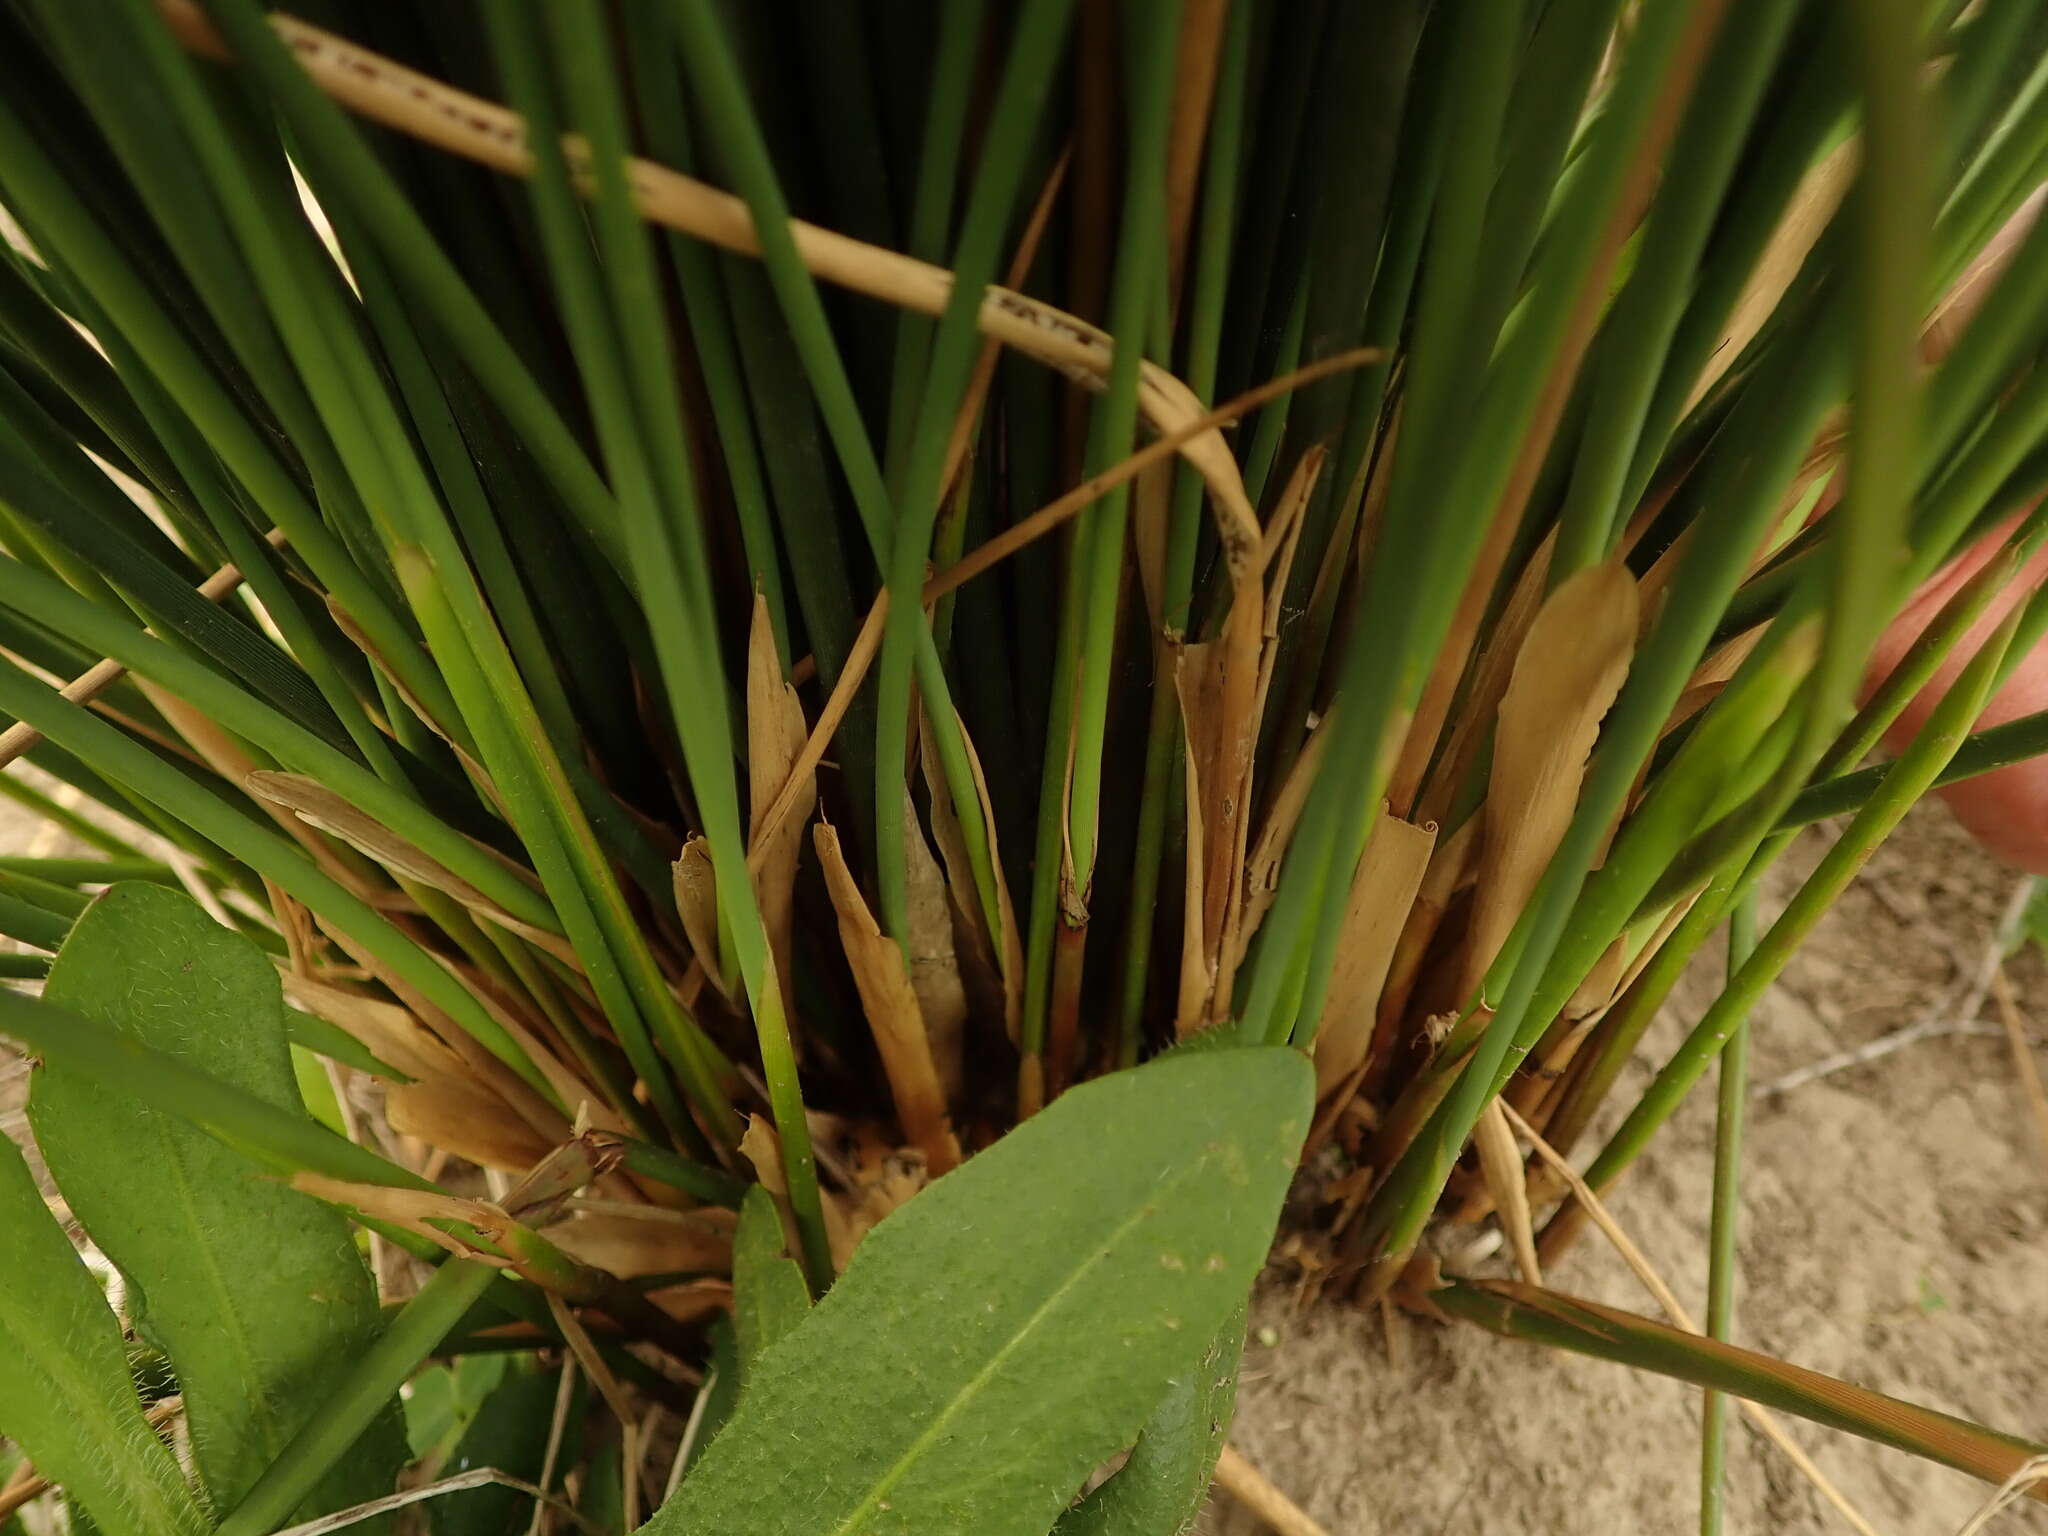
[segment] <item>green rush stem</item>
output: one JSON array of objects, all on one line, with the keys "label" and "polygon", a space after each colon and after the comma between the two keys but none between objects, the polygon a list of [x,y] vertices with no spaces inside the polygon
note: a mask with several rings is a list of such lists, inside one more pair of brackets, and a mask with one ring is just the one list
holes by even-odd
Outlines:
[{"label": "green rush stem", "polygon": [[[1748,1088],[1747,1068],[1749,1027],[1747,1018],[1736,1024],[1720,1059],[1705,1331],[1708,1337],[1725,1342],[1731,1338],[1739,1257],[1740,1179],[1744,1117]],[[1705,1394],[1702,1411],[1701,1536],[1719,1536],[1723,1522],[1728,1404],[1723,1393],[1711,1389]],[[1737,900],[1729,919],[1727,974],[1734,976],[1747,964],[1756,947],[1757,896],[1753,887]]]},{"label": "green rush stem", "polygon": [[294,772],[308,774],[396,836],[416,846],[475,887],[509,914],[553,934],[563,931],[550,905],[531,887],[396,787],[194,658],[167,645],[54,580],[15,562],[0,563],[0,604],[29,615],[165,688]]},{"label": "green rush stem", "polygon": [[[1609,1091],[1694,950],[1734,902],[1754,892],[1762,876],[1789,845],[1794,829],[1779,820],[1769,836],[1758,842],[1752,820],[1731,817],[1738,834],[1722,847],[1707,885],[1623,1003],[1585,1070],[1574,1078],[1550,1125],[1552,1143],[1568,1151]],[[1952,597],[1884,680],[1815,770],[1824,776],[1862,759],[1927,684],[1956,645],[2025,562],[2042,537],[2043,518],[2036,518],[2003,557],[1990,563]],[[1634,920],[1646,920],[1665,899],[1676,899],[1691,882],[1680,885],[1662,883],[1643,899]],[[2007,668],[2025,651],[2028,632],[2024,619],[2008,651]],[[1623,862],[1619,848],[1610,866]],[[2035,616],[2048,622],[2048,607]],[[1566,1241],[1561,1228],[1556,1244]]]},{"label": "green rush stem", "polygon": [[69,886],[102,885],[121,881],[136,880],[165,885],[177,885],[176,874],[170,867],[158,861],[139,857],[94,858],[5,856],[0,858],[0,871],[21,873]]},{"label": "green rush stem", "polygon": [[[1118,1065],[1133,1065],[1139,1056],[1170,810],[1179,802],[1175,782],[1184,745],[1171,661],[1188,628],[1205,493],[1199,475],[1179,464],[1174,475],[1162,584],[1162,634],[1154,637],[1155,664],[1133,857],[1131,897],[1115,1026]],[[1244,132],[1251,6],[1231,6],[1221,49],[1207,140],[1185,359],[1186,381],[1199,398],[1209,400],[1215,389],[1231,260]]]},{"label": "green rush stem", "polygon": [[[604,431],[606,461],[618,482],[628,541],[651,608],[665,620],[652,626],[660,669],[715,866],[729,875],[718,883],[720,915],[729,930],[751,1005],[757,1042],[810,1285],[822,1293],[834,1273],[803,1097],[780,984],[774,974],[760,908],[746,870],[746,851],[708,568],[693,472],[679,426],[681,415],[648,239],[627,186],[625,127],[599,9],[589,3],[545,8],[565,102],[588,143],[598,185],[593,224],[605,259],[617,352],[608,360],[601,350],[602,316],[589,314],[582,360],[587,380],[623,409]],[[555,190],[557,209],[570,214],[565,167]],[[557,255],[559,274],[578,271]],[[619,376],[610,379],[599,371],[609,361]],[[500,56],[517,51],[505,36]],[[637,418],[639,434],[621,430]],[[559,166],[559,152],[540,152]]]},{"label": "green rush stem", "polygon": [[264,1536],[285,1521],[350,1445],[388,1406],[402,1386],[499,1276],[495,1267],[452,1258],[441,1265],[363,1354],[355,1359],[315,1413],[216,1530],[215,1536]]},{"label": "green rush stem", "polygon": [[[1274,401],[1260,411],[1246,460],[1244,475],[1246,494],[1255,507],[1261,503],[1284,437],[1294,401],[1292,394]],[[1292,371],[1300,362],[1307,314],[1309,287],[1305,280],[1291,302],[1275,356],[1274,369],[1275,376]],[[1228,602],[1228,598],[1219,595],[1218,602]]]},{"label": "green rush stem", "polygon": [[[1003,244],[1072,7],[1072,0],[1030,0],[1017,19],[952,260],[953,282],[932,346],[921,400],[902,475],[891,483],[895,518],[883,565],[891,594],[915,594],[922,586],[939,508],[947,443],[981,345],[977,318],[985,290],[998,274]],[[908,934],[904,809],[900,767],[907,759],[912,667],[939,735],[940,756],[966,833],[984,913],[995,913],[994,874],[973,788],[939,653],[920,602],[891,602],[877,664],[877,736],[876,769],[877,885],[883,927],[903,944]]]},{"label": "green rush stem", "polygon": [[1773,0],[1751,8],[1740,25],[1723,29],[1699,93],[1673,147],[1665,176],[1687,196],[1657,199],[1648,217],[1635,269],[1616,303],[1590,364],[1593,405],[1577,449],[1548,579],[1553,589],[1571,573],[1604,557],[1611,544],[1626,480],[1651,410],[1659,377],[1695,286],[1693,278],[1786,33],[1801,9],[1797,4]]},{"label": "green rush stem", "polygon": [[[1072,0],[1034,0],[1018,24],[955,261],[953,290],[936,341],[904,494],[891,496],[814,279],[795,248],[789,211],[725,29],[706,0],[669,0],[664,11],[727,170],[750,209],[764,269],[777,297],[878,565],[895,592],[921,588],[951,419],[979,345],[975,317],[984,287],[994,278],[1001,240],[1039,108]],[[920,603],[891,604],[880,660],[875,793],[878,881],[882,925],[901,942],[908,928],[901,766],[907,759],[910,673],[914,668],[954,803],[964,808],[979,803],[966,746],[939,655]],[[960,824],[991,931],[999,931],[992,855],[980,817],[962,814]]]},{"label": "green rush stem", "polygon": [[[1880,792],[1861,809],[1729,984],[1589,1167],[1585,1180],[1596,1191],[1604,1190],[1634,1160],[1785,965],[1798,946],[1875,849],[1917,799],[1929,789],[1953,755],[1993,689],[2009,643],[2025,610],[2015,610],[1971,661],[1908,748],[1886,774]],[[1568,1204],[1552,1221],[1561,1220],[1571,1208]]]},{"label": "green rush stem", "polygon": [[374,584],[364,577],[291,476],[172,319],[158,307],[140,278],[61,183],[15,116],[0,103],[0,157],[8,190],[34,211],[37,234],[106,311],[135,350],[198,425],[212,447],[312,569],[319,582],[352,617],[412,692],[441,718],[455,719],[451,700],[409,632]]},{"label": "green rush stem", "polygon": [[1059,909],[1065,837],[1066,777],[1075,727],[1075,695],[1084,611],[1074,592],[1080,569],[1071,552],[1079,540],[1071,540],[1057,625],[1047,724],[1039,787],[1030,907],[1027,927],[1020,1049],[1028,1061],[1042,1056],[1048,1032],[1052,993],[1053,952],[1056,930],[1066,919]]},{"label": "green rush stem", "polygon": [[[1340,897],[1372,830],[1384,768],[1381,742],[1391,721],[1413,704],[1446,634],[1490,520],[1522,513],[1534,481],[1513,478],[1514,464],[1549,442],[1564,404],[1557,370],[1576,371],[1595,305],[1603,298],[1617,251],[1609,229],[1626,208],[1624,192],[1671,121],[1671,96],[1691,90],[1693,54],[1710,36],[1719,12],[1700,8],[1649,12],[1633,34],[1564,211],[1536,256],[1528,301],[1503,342],[1440,516],[1425,513],[1435,495],[1423,477],[1437,452],[1458,453],[1451,439],[1417,426],[1449,432],[1458,419],[1455,375],[1407,401],[1431,407],[1420,419],[1404,421],[1385,533],[1375,555],[1367,602],[1388,602],[1390,623],[1421,643],[1395,670],[1372,621],[1352,635],[1337,729],[1290,852],[1290,864],[1306,837],[1325,836],[1323,900],[1284,985],[1302,989],[1291,1018],[1263,1017],[1269,1037],[1311,1041],[1322,1012],[1347,903]],[[1761,496],[1737,515],[1720,518],[1668,602],[1609,719],[1582,802],[1525,912],[1526,944],[1472,1062],[1478,1074],[1455,1085],[1440,1117],[1449,1141],[1426,1134],[1380,1196],[1400,1209],[1391,1227],[1403,1252],[1413,1244],[1468,1133],[1484,1109],[1486,1084],[1505,1061],[1527,1051],[1528,1003],[1558,943],[1605,831],[1622,809],[1639,766],[1648,756],[1748,553],[1743,527],[1769,513],[1770,499]],[[1420,539],[1428,579],[1411,574],[1403,554]],[[1390,1209],[1377,1201],[1364,1232],[1376,1232]],[[1759,472],[1778,467],[1773,452],[1752,461]],[[1788,435],[1772,447],[1803,451]]]},{"label": "green rush stem", "polygon": [[[1249,1035],[1275,1042],[1287,1039],[1301,1022],[1288,999],[1300,995],[1317,950],[1334,946],[1337,921],[1369,824],[1359,811],[1377,803],[1384,778],[1382,743],[1404,702],[1420,692],[1428,663],[1446,631],[1489,507],[1470,496],[1459,504],[1440,500],[1432,517],[1391,517],[1367,579],[1362,619],[1345,650],[1336,691],[1347,701],[1332,723],[1339,734],[1309,795],[1284,865],[1242,1011]],[[1469,4],[1471,46],[1457,50],[1444,86],[1448,99],[1444,182],[1431,212],[1431,261],[1424,270],[1410,353],[1402,447],[1395,466],[1419,485],[1437,418],[1460,388],[1470,388],[1471,340],[1465,335],[1466,287],[1475,266],[1514,56],[1510,34],[1519,33],[1522,6],[1508,3],[1485,15]],[[1397,510],[1405,514],[1421,490],[1401,485]],[[1472,444],[1469,453],[1490,454],[1493,445]]]},{"label": "green rush stem", "polygon": [[[1084,471],[1091,476],[1130,453],[1138,419],[1137,393],[1146,317],[1165,282],[1165,163],[1181,0],[1148,0],[1127,13],[1128,160],[1107,329],[1117,339],[1104,392],[1096,401]],[[1082,928],[1094,879],[1110,689],[1114,668],[1130,487],[1123,483],[1081,517],[1071,550],[1077,579],[1068,596],[1083,606],[1077,665],[1075,716],[1066,797],[1066,867],[1062,872],[1062,919],[1071,928]],[[1069,976],[1078,984],[1078,955]],[[1085,940],[1078,932],[1072,940],[1077,950]],[[1056,998],[1056,1011],[1070,1005]]]},{"label": "green rush stem", "polygon": [[[1619,809],[1699,657],[1819,418],[1838,384],[1839,353],[1829,346],[1825,333],[1788,365],[1785,376],[1744,400],[1749,415],[1748,452],[1721,456],[1702,471],[1702,504],[1717,507],[1719,516],[1695,524],[1684,563],[1657,621],[1635,656],[1628,679],[1606,723],[1578,812],[1525,917],[1532,930],[1529,953],[1508,974],[1496,1013],[1468,1068],[1436,1116],[1375,1197],[1362,1232],[1392,1234],[1393,1252],[1412,1246],[1472,1125],[1501,1074],[1512,1070],[1549,1020],[1534,1003],[1583,890],[1592,850]],[[1624,903],[1617,922],[1625,922],[1634,903]],[[1589,967],[1600,949],[1583,956]],[[1602,872],[1601,888],[1614,879]]]},{"label": "green rush stem", "polygon": [[408,286],[417,313],[431,315],[508,421],[525,448],[593,542],[622,575],[631,576],[616,505],[588,457],[516,350],[511,346],[347,114],[321,91],[272,31],[263,12],[247,0],[225,0],[208,8],[213,20],[230,42],[237,62],[260,79],[268,102],[292,128],[295,152],[325,202],[344,198],[355,211],[361,227],[381,244],[396,277]]},{"label": "green rush stem", "polygon": [[[687,1139],[696,1135],[652,1053],[643,1048],[642,1012],[671,1053],[721,1147],[730,1145],[721,1057],[682,1013],[623,898],[556,755],[529,692],[398,411],[354,327],[330,305],[302,315],[302,305],[279,304],[274,313],[298,323],[290,334],[328,424],[368,499],[396,575],[489,769],[594,984],[612,993],[606,1008],[628,1049],[642,1051],[637,1066],[673,1131]],[[263,226],[245,220],[245,245],[262,274],[266,248]],[[202,131],[208,118],[196,110],[187,116]],[[270,280],[289,289],[290,275],[278,271]]]},{"label": "green rush stem", "polygon": [[[952,217],[975,69],[975,54],[981,31],[982,7],[971,0],[947,0],[939,9],[931,81],[908,230],[907,254],[921,260],[942,264]],[[893,483],[905,473],[920,400],[925,385],[934,329],[931,318],[905,310],[897,318],[884,469]]]},{"label": "green rush stem", "polygon": [[1595,1050],[1583,1072],[1574,1075],[1559,1101],[1545,1133],[1553,1146],[1568,1153],[1634,1056],[1635,1049],[1692,958],[1726,912],[1745,871],[1740,861],[1733,860],[1699,895],[1638,978],[1596,1038]]},{"label": "green rush stem", "polygon": [[1431,1301],[1445,1313],[1503,1335],[1602,1358],[1710,1388],[1957,1468],[1992,1483],[2002,1481],[2031,1457],[2046,1453],[2042,1446],[1733,1346],[1597,1303],[1514,1282],[1461,1280],[1431,1292]]},{"label": "green rush stem", "polygon": [[134,844],[61,803],[26,781],[17,772],[0,772],[0,796],[21,806],[38,817],[62,828],[67,834],[116,859],[141,860],[142,854]]},{"label": "green rush stem", "polygon": [[524,1052],[465,988],[420,948],[367,905],[319,870],[296,846],[241,814],[200,784],[160,762],[146,747],[8,665],[0,668],[0,709],[27,723],[54,742],[101,767],[101,771],[220,846],[227,853],[272,881],[373,955],[553,1103],[554,1090]]},{"label": "green rush stem", "polygon": [[1832,580],[1808,729],[1832,736],[1849,707],[1874,642],[1897,605],[1905,570],[1906,538],[1917,457],[1919,345],[1927,253],[1927,192],[1923,168],[1918,0],[1861,0],[1844,14],[1862,99],[1862,160],[1849,198],[1855,226],[1852,421],[1843,503],[1832,515]]},{"label": "green rush stem", "polygon": [[[703,244],[669,230],[662,235],[685,310],[747,563],[749,583],[765,599],[778,653],[786,668],[793,659],[779,555],[770,516],[762,449],[748,405],[738,330],[723,293],[715,257]],[[629,40],[628,51],[646,135],[653,151],[686,165],[691,144],[678,75],[661,48],[635,45]]]}]

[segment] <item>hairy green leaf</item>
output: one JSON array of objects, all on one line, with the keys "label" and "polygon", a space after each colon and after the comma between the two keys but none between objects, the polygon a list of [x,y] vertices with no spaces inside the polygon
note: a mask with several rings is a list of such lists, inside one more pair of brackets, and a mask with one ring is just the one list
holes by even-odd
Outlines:
[{"label": "hairy green leaf", "polygon": [[1202,1356],[1176,1377],[1150,1418],[1124,1466],[1091,1493],[1055,1526],[1054,1536],[1183,1536],[1191,1529],[1203,1503],[1233,1416],[1245,1328],[1244,1310],[1240,1307],[1225,1323]]},{"label": "hairy green leaf", "polygon": [[0,1136],[0,1229],[7,1233],[6,1259],[0,1265],[0,1386],[0,1432],[20,1445],[42,1474],[66,1489],[70,1497],[121,1527],[155,1533],[199,1533],[208,1527],[169,1450],[150,1430],[131,1382],[118,1326],[98,1286],[45,1205],[19,1149]]},{"label": "hairy green leaf", "polygon": [[[370,1278],[341,1215],[262,1176],[248,1160],[188,1123],[133,1102],[75,1069],[47,1065],[36,1076],[30,1117],[63,1193],[100,1247],[125,1275],[135,1326],[173,1360],[184,1395],[199,1473],[219,1507],[232,1507],[318,1406],[324,1384],[378,1329],[378,1313]],[[250,941],[217,925],[185,894],[140,882],[112,886],[80,920],[50,973],[46,997],[282,1108],[300,1109],[286,1038],[278,973]],[[308,1517],[389,1493],[402,1450],[394,1420],[379,1425],[335,1466],[300,1512]]]},{"label": "hairy green leaf", "polygon": [[732,1422],[647,1529],[658,1536],[747,1530],[755,1536],[956,1531],[1041,1536],[1093,1467],[1133,1441],[1175,1372],[1186,1369],[1218,1332],[1257,1272],[1312,1109],[1308,1063],[1290,1050],[1258,1049],[1169,1055],[1145,1067],[1082,1085],[901,1208],[871,1232],[841,1279],[798,1328],[761,1361]]},{"label": "hairy green leaf", "polygon": [[786,1335],[801,1321],[810,1308],[810,1296],[800,1268],[789,1255],[780,1214],[768,1191],[757,1185],[747,1190],[733,1244],[734,1322],[741,1371],[750,1373],[763,1351]]}]

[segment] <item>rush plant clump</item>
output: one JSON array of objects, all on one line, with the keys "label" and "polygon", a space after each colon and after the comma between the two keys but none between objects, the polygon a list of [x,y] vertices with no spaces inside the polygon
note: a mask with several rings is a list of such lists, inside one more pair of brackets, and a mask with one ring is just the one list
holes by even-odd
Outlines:
[{"label": "rush plant clump", "polygon": [[[0,790],[63,823],[92,857],[0,860],[0,1032],[34,1059],[28,1120],[51,1181],[0,1145],[0,1428],[20,1451],[0,1508],[83,1532],[490,1531],[1155,1533],[1186,1531],[1225,1449],[1245,1307],[1290,1185],[1334,1299],[1383,1298],[1733,1394],[1817,1478],[1769,1413],[1799,1414],[2005,1483],[2042,1448],[1730,1344],[1745,1018],[1796,947],[1917,797],[2048,749],[2048,715],[1976,724],[2048,627],[2036,556],[2048,531],[2048,12],[2031,0],[915,0],[455,0],[414,8],[335,0],[12,0],[0,20],[0,759]],[[1712,1068],[1723,1100],[1710,1315],[1657,1322],[1545,1289],[1542,1270],[1590,1223],[1633,1252],[1599,1201]],[[1725,925],[1727,987],[1601,1146],[1582,1146],[1680,971]],[[1517,1277],[1442,1276],[1429,1240],[1441,1220],[1498,1220]],[[1779,915],[1759,923],[1758,882],[1799,827],[1826,817],[1841,834]],[[108,1300],[50,1213],[55,1195],[122,1283]],[[1709,1411],[1703,1522],[1717,1528],[1722,1409]]]}]

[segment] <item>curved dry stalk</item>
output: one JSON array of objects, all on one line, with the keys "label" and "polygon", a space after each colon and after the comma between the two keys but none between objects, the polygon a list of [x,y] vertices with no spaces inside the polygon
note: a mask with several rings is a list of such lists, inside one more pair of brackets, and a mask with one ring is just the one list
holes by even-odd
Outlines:
[{"label": "curved dry stalk", "polygon": [[[276,34],[318,87],[347,108],[395,130],[508,174],[529,177],[535,168],[522,115],[472,95],[286,14],[268,16]],[[939,317],[950,300],[954,277],[947,269],[792,218],[789,231],[806,269],[820,279],[913,312]],[[1115,343],[1108,334],[1049,303],[991,284],[978,311],[978,325],[983,334],[1058,371],[1087,388],[1102,388],[1110,369]],[[742,199],[644,158],[630,157],[626,176],[637,209],[646,220],[750,257],[761,253],[751,213]],[[1255,577],[1259,566],[1260,526],[1230,447],[1213,424],[1183,437],[1179,450],[1207,484],[1224,553],[1234,582]],[[1164,435],[1203,417],[1204,405],[1188,384],[1154,363],[1144,361],[1138,387],[1140,412]],[[210,58],[230,59],[225,42],[193,0],[158,0],[158,8],[183,46]],[[563,150],[580,187],[589,191],[588,150],[580,136],[567,135]]]},{"label": "curved dry stalk", "polygon": [[[1497,1100],[1513,1128],[1554,1172],[1566,1182],[1594,1222],[1676,1326],[1696,1335],[1702,1330],[1636,1244],[1630,1238],[1579,1174],[1505,1099]],[[1777,1447],[1861,1536],[1878,1536],[1874,1528],[1766,1408],[1746,1399],[1736,1400],[1758,1430]]]},{"label": "curved dry stalk", "polygon": [[1978,1536],[1988,1525],[1991,1519],[2024,1497],[2038,1485],[2048,1481],[2048,1455],[2030,1459],[2014,1471],[1958,1532],[1956,1536]]},{"label": "curved dry stalk", "polygon": [[[1383,349],[1362,346],[1280,375],[1167,431],[1114,466],[1090,478],[988,540],[926,581],[920,598],[928,605],[1063,525],[1112,490],[1180,451],[1195,436],[1238,420],[1269,401],[1328,376],[1373,364],[1383,358]],[[833,688],[806,743],[761,823],[757,844],[774,834],[800,797],[805,779],[815,772],[879,650],[889,598],[886,589],[878,593],[853,642]],[[1263,530],[1254,542],[1263,551]]]},{"label": "curved dry stalk", "polygon": [[502,1486],[536,1500],[536,1520],[541,1509],[557,1510],[583,1531],[597,1530],[567,1502],[547,1493],[544,1487],[516,1478],[493,1467],[472,1469],[278,1531],[277,1536],[325,1536],[348,1527],[430,1499],[486,1486]]},{"label": "curved dry stalk", "polygon": [[1223,1489],[1278,1536],[1329,1536],[1328,1530],[1304,1511],[1231,1445],[1226,1444],[1219,1455],[1214,1476],[1215,1484]]}]

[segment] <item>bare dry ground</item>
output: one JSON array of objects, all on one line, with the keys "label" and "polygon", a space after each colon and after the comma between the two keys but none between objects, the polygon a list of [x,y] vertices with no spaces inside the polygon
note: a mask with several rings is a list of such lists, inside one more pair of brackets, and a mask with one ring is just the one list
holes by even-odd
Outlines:
[{"label": "bare dry ground", "polygon": [[[1751,1103],[1738,1341],[1877,1389],[2039,1439],[2048,1438],[2048,1176],[2002,1035],[1951,1033]],[[1234,1444],[1341,1536],[1672,1532],[1697,1528],[1699,1393],[1678,1383],[1468,1330],[1398,1319],[1390,1337],[1377,1317],[1327,1304],[1296,1309],[1291,1287],[1270,1276],[1256,1307]],[[1911,816],[1774,987],[1755,1017],[1751,1068],[1757,1085],[1930,1016],[1953,1019],[2016,882],[1979,852],[1939,805]],[[1712,1088],[1696,1095],[1614,1194],[1613,1211],[1690,1308],[1703,1307],[1714,1115]],[[1965,1475],[1794,1420],[1796,1438],[1885,1536],[1944,1536],[1965,1524],[1987,1491]],[[1780,1454],[1742,1426],[1731,1432],[1729,1532],[1814,1533],[1849,1529]],[[1640,1312],[1656,1310],[1616,1255],[1592,1232],[1546,1282]],[[1705,959],[1685,978],[1618,1099],[1629,1100],[1714,996],[1720,964]],[[2010,970],[2037,1041],[2048,1028],[2048,969],[2029,951]],[[1789,853],[1771,888],[1781,901],[1826,846],[1815,830]],[[1249,1536],[1257,1527],[1219,1495],[1208,1526],[1219,1536]],[[2000,1516],[1992,1531],[2048,1531],[2048,1510],[2034,1503]]]}]

